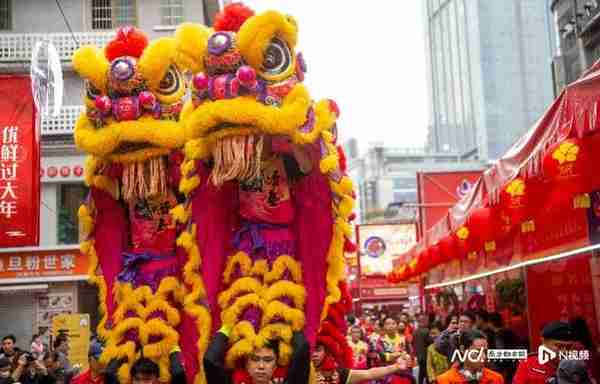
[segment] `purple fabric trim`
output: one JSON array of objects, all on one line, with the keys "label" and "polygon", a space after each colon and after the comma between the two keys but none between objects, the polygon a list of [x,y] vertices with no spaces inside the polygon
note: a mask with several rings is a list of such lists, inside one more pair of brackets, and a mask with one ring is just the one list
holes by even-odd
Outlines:
[{"label": "purple fabric trim", "polygon": [[251,249],[253,253],[257,252],[261,249],[265,248],[266,244],[265,240],[261,234],[261,230],[266,229],[286,229],[289,227],[286,225],[282,225],[266,223],[261,223],[245,221],[242,224],[241,228],[237,230],[232,241],[232,245],[233,245],[235,249],[240,249],[242,238],[247,232],[250,236],[252,247]]},{"label": "purple fabric trim", "polygon": [[311,106],[308,111],[307,113],[307,117],[305,123],[298,129],[303,133],[309,133],[313,131],[315,123],[315,115],[313,107]]},{"label": "purple fabric trim", "polygon": [[[159,285],[164,277],[176,275],[177,271],[176,258],[172,255],[163,256],[154,254],[150,252],[136,253],[129,253],[125,252],[122,253],[123,263],[123,268],[117,277],[118,281],[132,283],[136,288],[143,285],[147,285],[151,287],[153,291],[157,290]],[[147,272],[141,271],[142,265],[149,262],[161,260],[166,260],[172,258],[174,262],[169,267]]]}]

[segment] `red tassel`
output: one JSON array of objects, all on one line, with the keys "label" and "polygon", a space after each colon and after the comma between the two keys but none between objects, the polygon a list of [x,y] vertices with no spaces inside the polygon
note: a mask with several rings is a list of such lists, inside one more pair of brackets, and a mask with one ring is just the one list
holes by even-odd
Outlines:
[{"label": "red tassel", "polygon": [[350,240],[346,239],[344,245],[344,252],[349,253],[353,253],[357,251],[357,249],[356,245],[352,242]]},{"label": "red tassel", "polygon": [[237,32],[248,18],[252,17],[254,14],[253,10],[241,3],[232,3],[224,7],[224,9],[216,15],[213,27],[214,31],[226,31]]},{"label": "red tassel", "polygon": [[115,37],[105,48],[105,55],[108,60],[111,61],[118,57],[125,56],[130,56],[138,58],[142,55],[142,53],[148,44],[148,38],[142,31],[134,27],[128,26],[124,26],[119,28]]}]

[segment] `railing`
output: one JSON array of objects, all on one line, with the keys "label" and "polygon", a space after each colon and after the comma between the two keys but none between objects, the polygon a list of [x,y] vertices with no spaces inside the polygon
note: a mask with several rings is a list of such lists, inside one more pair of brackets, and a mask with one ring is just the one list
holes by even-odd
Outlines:
[{"label": "railing", "polygon": [[23,34],[5,33],[0,34],[0,62],[4,63],[19,62],[30,62],[33,48],[37,41],[47,39],[53,43],[57,50],[62,61],[70,61],[72,55],[77,48],[82,45],[92,44],[102,48],[116,33],[112,31],[106,32],[80,32],[74,33],[74,36],[69,33],[27,33]]},{"label": "railing", "polygon": [[58,117],[46,117],[42,118],[42,136],[67,135],[72,135],[76,121],[83,109],[83,106],[63,106]]}]

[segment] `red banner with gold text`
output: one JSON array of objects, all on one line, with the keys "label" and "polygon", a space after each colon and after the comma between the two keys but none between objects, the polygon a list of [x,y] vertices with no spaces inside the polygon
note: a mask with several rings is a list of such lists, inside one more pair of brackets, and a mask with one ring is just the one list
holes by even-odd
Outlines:
[{"label": "red banner with gold text", "polygon": [[0,76],[0,248],[5,247],[36,246],[39,241],[40,179],[39,135],[36,126],[35,110],[29,76]]}]

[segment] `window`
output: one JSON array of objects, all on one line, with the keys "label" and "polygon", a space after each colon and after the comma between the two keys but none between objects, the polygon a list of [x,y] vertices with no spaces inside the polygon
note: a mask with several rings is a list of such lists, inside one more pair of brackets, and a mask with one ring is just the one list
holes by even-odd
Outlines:
[{"label": "window", "polygon": [[135,0],[92,0],[92,29],[113,29],[125,25],[137,25],[136,3]]},{"label": "window", "polygon": [[10,30],[12,22],[11,17],[11,1],[13,0],[0,0],[0,30]]},{"label": "window", "polygon": [[178,25],[184,21],[184,11],[183,0],[161,0],[161,25]]},{"label": "window", "polygon": [[59,200],[60,204],[58,208],[58,244],[75,244],[80,242],[78,220],[78,210],[83,200],[84,202],[88,189],[82,184],[61,184],[59,188]]}]

